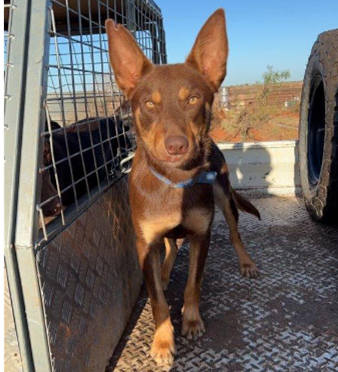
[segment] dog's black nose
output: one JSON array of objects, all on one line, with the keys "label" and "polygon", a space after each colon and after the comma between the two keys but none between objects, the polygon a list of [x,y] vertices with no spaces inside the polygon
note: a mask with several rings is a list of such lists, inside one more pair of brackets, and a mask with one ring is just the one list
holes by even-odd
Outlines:
[{"label": "dog's black nose", "polygon": [[188,140],[185,136],[171,136],[165,139],[165,147],[169,155],[182,155],[186,153],[189,145]]}]

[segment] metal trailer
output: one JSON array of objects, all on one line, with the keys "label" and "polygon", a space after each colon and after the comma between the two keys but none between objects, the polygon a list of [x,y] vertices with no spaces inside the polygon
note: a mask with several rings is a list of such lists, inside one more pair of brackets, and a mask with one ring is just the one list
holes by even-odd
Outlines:
[{"label": "metal trailer", "polygon": [[[5,282],[9,284],[5,289],[5,371],[103,371],[123,331],[141,286],[141,276],[134,247],[125,177],[135,144],[129,106],[117,88],[109,63],[104,22],[108,17],[127,26],[149,58],[155,63],[166,63],[165,37],[161,9],[151,0],[5,0],[5,207]],[[51,212],[47,209],[49,205],[58,206]]]}]

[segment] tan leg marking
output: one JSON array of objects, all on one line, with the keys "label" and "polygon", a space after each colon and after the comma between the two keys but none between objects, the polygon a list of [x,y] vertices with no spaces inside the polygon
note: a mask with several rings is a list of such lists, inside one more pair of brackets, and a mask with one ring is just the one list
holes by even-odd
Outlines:
[{"label": "tan leg marking", "polygon": [[240,269],[241,274],[245,277],[252,278],[256,278],[259,276],[259,272],[255,264],[247,253],[243,243],[240,236],[238,229],[238,222],[236,217],[233,212],[231,207],[230,200],[231,196],[227,197],[219,184],[215,183],[213,187],[215,200],[216,205],[221,209],[229,227],[230,239],[235,249],[238,256]]}]

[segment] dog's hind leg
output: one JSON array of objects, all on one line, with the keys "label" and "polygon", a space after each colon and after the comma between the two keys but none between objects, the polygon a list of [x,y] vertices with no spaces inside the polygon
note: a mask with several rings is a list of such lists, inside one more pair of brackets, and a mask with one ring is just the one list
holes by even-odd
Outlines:
[{"label": "dog's hind leg", "polygon": [[212,149],[210,156],[211,169],[217,172],[217,176],[216,181],[213,186],[213,190],[215,203],[222,211],[229,227],[230,239],[233,244],[238,256],[241,274],[246,277],[253,278],[258,277],[258,269],[246,251],[240,236],[238,229],[238,209],[254,215],[260,219],[260,215],[257,209],[248,201],[232,189],[229,180],[229,171],[224,156],[218,147],[213,143]]},{"label": "dog's hind leg", "polygon": [[217,180],[213,187],[214,193],[215,203],[222,211],[229,227],[230,239],[235,249],[238,256],[240,269],[241,273],[244,277],[253,278],[259,277],[258,270],[256,266],[246,251],[239,232],[238,229],[238,210],[233,196],[231,190],[230,184],[228,184],[228,189],[222,182],[229,182],[226,180],[219,182],[219,177],[229,177],[225,176],[219,175]]},{"label": "dog's hind leg", "polygon": [[182,309],[183,318],[182,319],[182,335],[187,337],[189,339],[194,339],[200,337],[205,331],[205,327],[202,319],[200,315],[199,306],[200,294],[205,261],[206,260],[209,247],[210,237],[210,227],[204,234],[189,236],[190,243],[189,254],[189,274],[187,283],[184,294],[184,305]]},{"label": "dog's hind leg", "polygon": [[176,239],[166,238],[164,239],[165,245],[165,256],[161,271],[161,279],[162,287],[164,291],[167,289],[170,278],[170,276],[177,254],[179,248],[183,241],[183,239],[175,240]]}]

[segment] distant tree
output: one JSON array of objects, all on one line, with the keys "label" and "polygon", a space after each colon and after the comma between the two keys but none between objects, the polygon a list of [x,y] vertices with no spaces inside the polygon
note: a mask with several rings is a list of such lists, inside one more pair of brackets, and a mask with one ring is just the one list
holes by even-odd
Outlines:
[{"label": "distant tree", "polygon": [[263,78],[263,82],[262,91],[259,98],[263,101],[266,106],[268,103],[268,99],[271,89],[274,89],[276,92],[276,84],[278,90],[281,84],[289,79],[291,75],[290,74],[290,70],[285,70],[281,71],[275,70],[274,69],[272,65],[268,65],[267,67],[267,71],[263,73],[262,78]]},{"label": "distant tree", "polygon": [[274,69],[272,65],[268,65],[267,67],[267,71],[262,75],[263,80],[263,84],[267,85],[270,84],[278,84],[286,81],[290,79],[291,73],[290,75],[290,70],[276,71]]}]

